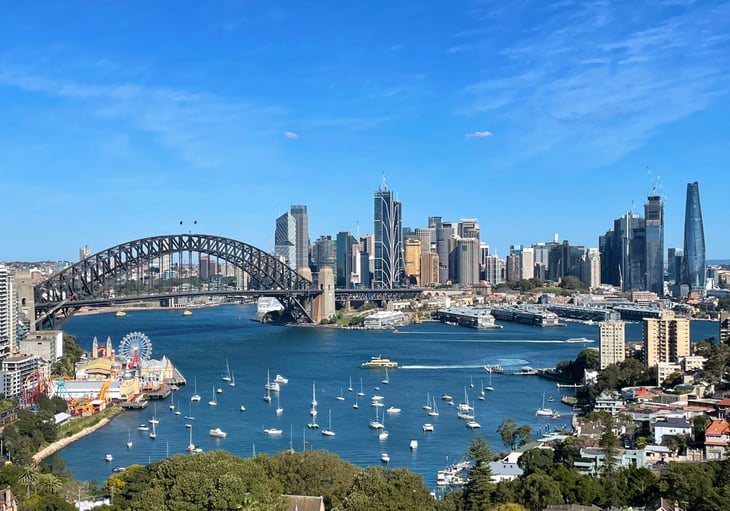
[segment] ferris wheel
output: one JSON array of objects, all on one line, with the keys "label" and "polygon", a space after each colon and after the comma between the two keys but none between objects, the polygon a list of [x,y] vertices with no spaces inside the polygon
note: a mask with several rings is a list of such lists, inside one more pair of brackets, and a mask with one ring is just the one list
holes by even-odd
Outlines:
[{"label": "ferris wheel", "polygon": [[145,360],[150,358],[152,349],[152,344],[149,338],[142,332],[135,331],[129,333],[123,337],[120,343],[120,354],[124,359],[129,360],[136,358],[140,360]]}]

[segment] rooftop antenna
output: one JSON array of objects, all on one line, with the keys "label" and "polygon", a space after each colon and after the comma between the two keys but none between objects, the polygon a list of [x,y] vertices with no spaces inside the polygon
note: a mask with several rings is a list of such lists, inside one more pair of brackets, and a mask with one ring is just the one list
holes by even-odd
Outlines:
[{"label": "rooftop antenna", "polygon": [[358,219],[356,222],[356,230],[358,241],[360,237],[359,221]]},{"label": "rooftop antenna", "polygon": [[382,178],[382,182],[381,186],[382,190],[386,190],[388,189],[385,174],[383,171]]}]

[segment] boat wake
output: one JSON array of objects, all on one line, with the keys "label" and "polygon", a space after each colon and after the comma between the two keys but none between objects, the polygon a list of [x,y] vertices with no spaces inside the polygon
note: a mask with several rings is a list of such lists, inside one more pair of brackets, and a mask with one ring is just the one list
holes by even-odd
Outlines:
[{"label": "boat wake", "polygon": [[482,365],[407,365],[401,366],[401,369],[431,370],[446,369],[473,369],[477,368],[481,369],[483,367],[483,363]]}]

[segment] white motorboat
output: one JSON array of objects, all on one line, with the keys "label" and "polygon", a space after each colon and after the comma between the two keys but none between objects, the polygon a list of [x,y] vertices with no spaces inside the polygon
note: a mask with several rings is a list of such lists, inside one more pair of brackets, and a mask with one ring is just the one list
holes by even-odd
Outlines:
[{"label": "white motorboat", "polygon": [[432,432],[434,431],[434,427],[433,424],[429,423],[424,423],[426,424],[423,424],[422,428],[424,432]]},{"label": "white motorboat", "polygon": [[273,428],[267,428],[263,430],[267,435],[272,436],[281,436],[283,431],[281,429]]},{"label": "white motorboat", "polygon": [[245,412],[246,410],[245,406],[244,405],[240,405],[240,410],[241,412]]},{"label": "white motorboat", "polygon": [[387,452],[383,452],[382,454],[381,452],[381,461],[387,464],[388,463],[390,462],[390,457]]},{"label": "white motorboat", "polygon": [[109,462],[113,461],[113,457],[112,454],[106,454],[105,457],[105,461]]},{"label": "white motorboat", "polygon": [[418,448],[418,441],[414,439],[415,440],[411,440],[409,446],[411,450],[414,450]]},{"label": "white motorboat", "polygon": [[280,384],[280,385],[284,384],[288,384],[289,379],[283,376],[284,375],[277,374],[274,379],[274,383]]},{"label": "white motorboat", "polygon": [[401,413],[401,408],[399,408],[391,406],[387,409],[386,410],[387,413],[392,414],[397,414]]},{"label": "white motorboat", "polygon": [[213,437],[224,438],[227,436],[227,433],[223,431],[219,428],[214,428],[209,430],[209,435]]}]

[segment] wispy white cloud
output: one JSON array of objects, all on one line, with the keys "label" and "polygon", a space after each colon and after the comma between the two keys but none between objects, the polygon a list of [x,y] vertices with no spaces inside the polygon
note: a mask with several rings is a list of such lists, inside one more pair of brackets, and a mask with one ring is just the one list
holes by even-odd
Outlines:
[{"label": "wispy white cloud", "polygon": [[473,131],[475,132],[467,133],[464,136],[467,138],[484,138],[491,137],[492,133],[488,131]]},{"label": "wispy white cloud", "polygon": [[298,134],[290,131],[285,131],[283,134],[284,137],[290,140],[297,140],[300,138]]},{"label": "wispy white cloud", "polygon": [[[161,144],[173,150],[190,163],[199,167],[217,167],[236,159],[236,155],[248,150],[257,155],[268,150],[266,140],[273,140],[273,129],[282,124],[288,112],[280,107],[233,100],[206,93],[193,93],[180,89],[144,86],[124,83],[105,83],[101,84],[44,76],[36,71],[0,71],[0,84],[54,98],[61,98],[74,102],[80,108],[91,112],[98,118],[116,122],[127,122],[131,127],[157,135]],[[262,130],[260,126],[269,126],[268,130]]]},{"label": "wispy white cloud", "polygon": [[525,159],[551,150],[580,161],[581,166],[599,166],[609,163],[642,146],[663,126],[708,108],[716,97],[728,93],[726,85],[730,79],[730,46],[725,35],[730,33],[730,4],[714,4],[701,8],[685,8],[692,2],[672,2],[671,6],[657,5],[638,10],[611,2],[597,1],[540,9],[532,14],[542,22],[520,31],[506,21],[519,19],[520,6],[507,4],[496,10],[484,6],[480,16],[491,21],[490,26],[507,26],[522,36],[505,47],[503,41],[485,32],[457,33],[461,45],[475,44],[479,51],[496,55],[488,68],[488,76],[463,88],[462,98],[466,106],[457,109],[458,113],[500,125],[500,141],[513,158]]}]

